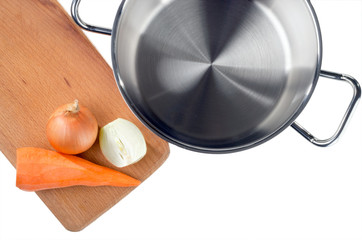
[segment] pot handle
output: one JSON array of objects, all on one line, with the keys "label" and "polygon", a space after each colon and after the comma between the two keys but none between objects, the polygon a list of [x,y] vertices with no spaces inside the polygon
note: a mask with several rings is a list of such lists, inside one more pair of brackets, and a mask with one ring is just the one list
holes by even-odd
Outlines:
[{"label": "pot handle", "polygon": [[335,80],[339,80],[348,83],[352,86],[353,90],[353,95],[352,99],[344,116],[337,130],[332,137],[324,140],[319,139],[315,137],[309,132],[299,124],[295,122],[291,125],[294,129],[309,141],[315,145],[322,147],[326,147],[330,145],[336,141],[340,136],[344,129],[347,123],[361,96],[361,88],[357,80],[350,76],[326,71],[321,71],[320,76],[323,77]]},{"label": "pot handle", "polygon": [[71,14],[73,19],[77,25],[84,29],[92,32],[104,34],[109,35],[111,35],[112,31],[111,29],[90,25],[86,23],[80,18],[79,13],[79,5],[81,1],[82,0],[73,0],[71,6]]}]

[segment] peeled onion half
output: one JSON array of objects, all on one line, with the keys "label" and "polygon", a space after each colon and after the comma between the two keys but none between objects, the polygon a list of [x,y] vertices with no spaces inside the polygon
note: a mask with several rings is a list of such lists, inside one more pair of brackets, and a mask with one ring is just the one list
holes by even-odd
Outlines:
[{"label": "peeled onion half", "polygon": [[135,163],[142,159],[145,155],[147,151],[146,143],[144,138],[140,130],[131,122],[127,120],[119,118],[112,122],[101,128],[99,134],[99,141],[101,150],[106,159],[114,165],[118,167],[124,167]]}]

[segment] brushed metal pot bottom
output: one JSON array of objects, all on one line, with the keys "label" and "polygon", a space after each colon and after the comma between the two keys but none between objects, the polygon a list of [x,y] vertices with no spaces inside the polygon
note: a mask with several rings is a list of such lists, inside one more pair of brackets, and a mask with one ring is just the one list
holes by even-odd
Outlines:
[{"label": "brushed metal pot bottom", "polygon": [[[322,52],[321,34],[316,15],[309,0],[122,0],[112,30],[87,24],[79,16],[79,4],[81,0],[73,0],[71,10],[74,21],[83,29],[112,36],[112,60],[116,81],[121,92],[129,107],[147,127],[166,140],[177,145],[191,150],[210,153],[222,153],[243,150],[256,146],[274,137],[288,126],[292,127],[312,144],[322,147],[330,146],[339,138],[358,103],[361,96],[361,88],[357,80],[348,75],[321,70]],[[317,138],[295,121],[309,100],[317,83],[319,76],[347,83],[353,88],[353,95],[346,111],[336,131],[330,138],[324,139]]]},{"label": "brushed metal pot bottom", "polygon": [[258,1],[234,0],[215,1],[205,0],[146,0],[127,1],[120,9],[113,29],[112,40],[114,70],[119,87],[125,99],[135,113],[146,125],[168,141],[189,149],[205,152],[226,152],[240,150],[252,147],[269,139],[291,124],[306,104],[315,86],[320,69],[321,53],[320,33],[314,12],[309,2],[302,0],[262,0]]}]

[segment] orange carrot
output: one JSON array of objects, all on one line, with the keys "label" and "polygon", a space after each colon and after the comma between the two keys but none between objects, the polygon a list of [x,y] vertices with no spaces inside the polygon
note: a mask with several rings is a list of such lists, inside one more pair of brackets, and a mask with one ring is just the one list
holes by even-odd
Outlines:
[{"label": "orange carrot", "polygon": [[77,185],[96,186],[102,186],[106,185],[124,187],[136,186],[140,184],[140,181],[129,176],[109,168],[98,165],[78,157],[38,148],[21,148],[17,149],[17,171],[16,186],[21,189],[27,191],[36,191],[54,188],[59,188]]}]

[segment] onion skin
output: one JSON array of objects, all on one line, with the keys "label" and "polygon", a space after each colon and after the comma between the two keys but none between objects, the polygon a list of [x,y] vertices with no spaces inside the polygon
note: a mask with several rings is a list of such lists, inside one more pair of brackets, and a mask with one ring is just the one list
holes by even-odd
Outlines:
[{"label": "onion skin", "polygon": [[56,109],[49,119],[46,128],[46,134],[49,142],[56,151],[67,154],[78,154],[86,151],[93,145],[97,138],[98,132],[98,124],[96,119],[89,109],[81,105],[79,105],[77,100],[73,103],[63,105]]}]

